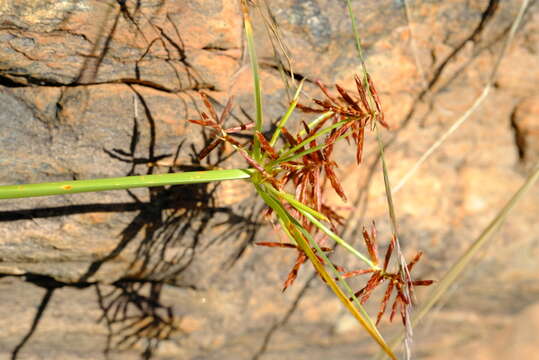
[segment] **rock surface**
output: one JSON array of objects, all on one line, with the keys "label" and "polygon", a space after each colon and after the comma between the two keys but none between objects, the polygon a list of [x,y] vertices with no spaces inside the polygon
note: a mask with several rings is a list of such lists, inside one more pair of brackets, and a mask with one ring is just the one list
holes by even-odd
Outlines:
[{"label": "rock surface", "polygon": [[[376,348],[362,332],[306,265],[295,284],[283,294],[279,290],[296,257],[293,251],[254,247],[252,241],[276,238],[259,213],[263,206],[246,182],[223,183],[0,201],[0,358],[37,359],[290,359],[365,358]],[[7,0],[0,2],[0,184],[14,184],[157,173],[217,167],[245,166],[228,148],[199,164],[194,155],[209,141],[206,133],[185,120],[198,118],[202,104],[196,92],[204,89],[219,110],[233,93],[237,102],[232,114],[245,122],[254,112],[250,74],[243,41],[241,12],[238,1],[198,0],[177,1]],[[538,62],[539,6],[536,2],[527,10],[522,24],[499,69],[493,90],[473,116],[437,150],[395,197],[404,253],[410,257],[420,248],[426,254],[416,270],[418,277],[440,279],[519,187],[539,158],[538,111]],[[521,3],[495,0],[409,2],[408,15],[403,1],[352,1],[362,37],[367,65],[378,87],[392,131],[383,135],[388,140],[387,159],[393,185],[397,183],[436,139],[473,104],[488,78]],[[538,185],[518,205],[499,232],[429,319],[415,330],[417,358],[534,359],[534,338],[538,325],[539,283],[537,258],[539,246]],[[264,93],[264,116],[274,122],[287,109],[287,92],[279,71],[280,64],[306,81],[304,103],[317,94],[315,79],[353,89],[353,75],[360,71],[345,2],[325,0],[271,0],[271,14],[287,47],[291,65],[276,42],[277,58],[263,24],[269,19],[266,7],[252,11]],[[390,230],[374,134],[369,134],[365,162],[358,169],[347,148],[338,146],[340,173],[351,203],[343,204],[331,193],[332,200],[347,217],[346,238],[359,237],[358,229],[374,220],[386,246]],[[381,331],[388,340],[399,330],[399,325],[383,321]],[[342,264],[359,266],[345,257]],[[419,291],[419,303],[428,292]],[[375,315],[376,303],[368,308]]]}]

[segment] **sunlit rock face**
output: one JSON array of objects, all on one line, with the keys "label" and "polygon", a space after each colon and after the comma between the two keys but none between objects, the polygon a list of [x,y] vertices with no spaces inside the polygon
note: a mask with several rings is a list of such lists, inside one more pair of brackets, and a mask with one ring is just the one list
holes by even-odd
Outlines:
[{"label": "sunlit rock face", "polygon": [[[254,241],[281,241],[261,215],[263,205],[247,182],[209,184],[0,201],[0,320],[0,358],[129,359],[152,356],[156,359],[353,359],[369,357],[377,348],[305,264],[293,285],[283,295],[280,290],[297,256],[293,250],[255,247]],[[0,0],[0,184],[16,184],[248,166],[228,146],[199,163],[195,155],[209,143],[208,132],[186,120],[199,118],[204,108],[198,92],[204,90],[219,111],[233,94],[235,104],[229,126],[252,121],[254,112],[251,77],[239,2],[214,0],[64,1]],[[402,247],[406,258],[422,250],[425,256],[414,271],[419,278],[439,279],[477,237],[525,179],[538,160],[539,6],[535,3],[526,12],[514,40],[502,60],[489,95],[476,111],[420,168],[394,196]],[[474,0],[406,2],[404,1],[352,1],[367,66],[381,98],[391,131],[383,131],[391,183],[396,185],[435,141],[473,105],[491,74],[521,2]],[[421,359],[532,359],[538,317],[539,193],[537,186],[521,202],[437,310],[415,329],[415,353]],[[345,2],[324,0],[276,0],[251,10],[261,74],[266,131],[286,112],[290,95],[284,83],[290,73],[305,81],[302,103],[310,106],[310,97],[323,98],[314,81],[321,80],[334,92],[334,83],[354,92],[354,74],[361,72]],[[362,247],[359,230],[376,220],[382,251],[391,238],[375,134],[367,131],[363,163],[358,167],[349,147],[337,146],[338,172],[350,202],[344,203],[328,188],[327,199],[347,220],[346,239]],[[400,330],[400,325],[383,320],[380,331],[388,340]],[[338,263],[356,270],[361,264],[337,250]],[[290,123],[292,130],[311,115],[296,113]],[[366,309],[374,317],[379,306],[374,300]],[[417,289],[418,305],[430,289]],[[268,38],[267,25],[283,42]],[[361,287],[362,279],[353,279],[352,286]]]}]

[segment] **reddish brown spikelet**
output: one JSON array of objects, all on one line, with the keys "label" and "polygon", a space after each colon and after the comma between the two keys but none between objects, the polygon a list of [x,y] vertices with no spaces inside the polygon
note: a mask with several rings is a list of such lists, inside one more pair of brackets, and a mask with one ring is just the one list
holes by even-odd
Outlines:
[{"label": "reddish brown spikelet", "polygon": [[204,104],[210,113],[210,117],[217,122],[219,118],[218,118],[214,108],[213,107],[213,106],[209,100],[208,95],[203,92],[199,92],[200,95],[204,103]]},{"label": "reddish brown spikelet", "polygon": [[325,164],[324,168],[328,179],[329,179],[332,186],[336,193],[345,201],[347,201],[347,198],[342,187],[335,174],[331,166]]},{"label": "reddish brown spikelet", "polygon": [[[219,129],[218,125],[212,120],[191,120],[190,118],[189,122],[202,126],[209,126],[214,128]],[[206,115],[203,112],[201,115],[203,114]]]},{"label": "reddish brown spikelet", "polygon": [[321,250],[324,252],[332,252],[333,250],[332,248],[326,247],[321,246],[320,249]]},{"label": "reddish brown spikelet", "polygon": [[308,133],[307,137],[310,137],[316,134],[324,125],[329,119],[330,118],[325,118],[317,123]]},{"label": "reddish brown spikelet", "polygon": [[[345,268],[342,266],[338,266],[340,265],[333,264],[333,265],[337,271],[343,273],[345,272]],[[337,277],[334,279],[337,281],[340,279]]]},{"label": "reddish brown spikelet", "polygon": [[396,298],[392,306],[392,308],[390,316],[390,321],[392,322],[397,310],[397,308],[399,304],[398,298]]},{"label": "reddish brown spikelet", "polygon": [[379,272],[375,272],[369,280],[366,285],[364,289],[361,301],[361,304],[365,304],[366,302],[369,298],[372,292],[379,284],[379,283],[383,281],[383,278]]},{"label": "reddish brown spikelet", "polygon": [[428,286],[434,283],[434,280],[414,280],[416,281],[412,281],[413,286]]},{"label": "reddish brown spikelet", "polygon": [[397,282],[396,285],[398,290],[397,294],[397,298],[405,304],[408,305],[410,304],[410,300],[405,294],[403,288],[403,283],[401,282]]},{"label": "reddish brown spikelet", "polygon": [[381,307],[377,316],[376,325],[378,325],[385,312],[388,303],[394,286],[394,282],[390,280],[386,289],[381,305]]},{"label": "reddish brown spikelet", "polygon": [[286,128],[287,127],[283,127],[281,130],[281,134],[283,135],[285,139],[289,144],[291,146],[295,146],[299,143],[297,141]]},{"label": "reddish brown spikelet", "polygon": [[305,138],[309,137],[310,129],[308,125],[305,121],[301,121],[302,125],[303,126],[306,133],[306,134]]},{"label": "reddish brown spikelet", "polygon": [[201,160],[205,158],[208,154],[220,144],[221,144],[221,140],[219,139],[213,141],[200,152],[198,156],[199,160]]},{"label": "reddish brown spikelet", "polygon": [[325,215],[330,221],[333,226],[334,221],[335,222],[340,225],[344,225],[345,221],[344,217],[340,215],[328,206],[324,204],[322,204],[322,208],[321,213]]},{"label": "reddish brown spikelet", "polygon": [[321,81],[317,80],[315,82],[326,96],[328,99],[336,105],[339,106],[338,102],[336,100],[329,92],[327,88]]},{"label": "reddish brown spikelet", "polygon": [[260,143],[260,144],[265,152],[271,159],[275,160],[279,158],[278,154],[277,153],[269,143],[266,139],[263,134],[256,130],[255,135]]},{"label": "reddish brown spikelet", "polygon": [[376,238],[373,232],[373,234],[372,238],[368,233],[367,231],[364,227],[363,231],[363,235],[365,243],[371,259],[375,265],[378,265],[379,260],[378,258],[378,254],[377,247],[375,242]]},{"label": "reddish brown spikelet", "polygon": [[202,112],[200,114],[203,119],[197,120],[187,120],[190,122],[198,125],[210,127],[214,130],[213,133],[214,141],[210,143],[207,147],[202,150],[198,156],[201,159],[205,158],[210,152],[223,142],[227,142],[241,149],[242,144],[236,140],[227,135],[227,134],[239,132],[254,127],[254,123],[245,124],[227,129],[222,129],[222,124],[226,119],[230,113],[232,108],[233,98],[229,99],[219,119],[206,94],[200,91],[200,95],[205,105],[210,112],[211,118],[206,113]]},{"label": "reddish brown spikelet", "polygon": [[282,292],[283,292],[290,286],[291,286],[297,277],[300,268],[302,264],[306,261],[307,257],[303,252],[299,252],[294,266],[290,272],[283,286]]},{"label": "reddish brown spikelet", "polygon": [[238,141],[234,139],[229,136],[224,136],[226,137],[221,138],[225,141],[238,147],[241,147],[241,145]]},{"label": "reddish brown spikelet", "polygon": [[343,135],[347,132],[349,128],[353,126],[353,122],[348,122],[344,124],[344,125],[337,129],[335,129],[331,133],[326,140],[325,144],[326,146],[324,150],[324,155],[325,153],[326,158],[329,158],[332,152],[334,143],[339,137]]},{"label": "reddish brown spikelet", "polygon": [[224,122],[228,117],[231,111],[233,103],[234,96],[231,96],[228,100],[222,113],[219,119],[219,123],[221,124],[225,123]]},{"label": "reddish brown spikelet", "polygon": [[297,106],[296,107],[302,111],[308,113],[323,113],[327,111],[324,109],[317,109],[303,105],[299,103],[295,105]]},{"label": "reddish brown spikelet", "polygon": [[364,127],[361,127],[361,129],[359,129],[358,134],[356,156],[356,160],[357,164],[360,164],[362,160],[363,149],[364,143]]},{"label": "reddish brown spikelet", "polygon": [[334,108],[334,104],[333,106],[330,101],[326,100],[323,100],[313,99],[313,103],[314,102],[318,105],[325,109],[325,111],[329,111],[329,110]]},{"label": "reddish brown spikelet", "polygon": [[423,253],[421,251],[419,252],[418,252],[412,260],[407,266],[408,271],[411,271],[414,266],[420,259]]},{"label": "reddish brown spikelet", "polygon": [[201,112],[200,115],[202,118],[208,121],[210,121],[210,119],[213,123],[218,124],[213,120],[211,120],[207,114],[203,112]]},{"label": "reddish brown spikelet", "polygon": [[346,92],[346,90],[337,84],[336,83],[336,88],[342,97],[350,106],[357,111],[362,112],[356,101],[352,99],[350,95]]},{"label": "reddish brown spikelet", "polygon": [[341,274],[342,278],[349,278],[355,276],[361,275],[374,272],[376,270],[370,269],[364,269],[362,270],[356,270],[348,272]]},{"label": "reddish brown spikelet", "polygon": [[384,262],[383,270],[384,272],[386,271],[389,264],[390,258],[391,258],[392,252],[395,246],[396,240],[395,236],[393,236],[386,252]]},{"label": "reddish brown spikelet", "polygon": [[254,244],[261,246],[272,247],[291,248],[297,249],[297,246],[293,244],[288,243],[270,242],[257,242]]},{"label": "reddish brown spikelet", "polygon": [[371,112],[370,109],[365,92],[365,90],[360,79],[358,75],[355,75],[354,79],[355,79],[357,89],[362,103],[364,107],[367,112]]},{"label": "reddish brown spikelet", "polygon": [[378,113],[378,117],[377,119],[380,123],[383,126],[387,129],[389,129],[389,125],[384,121],[384,115],[379,97],[372,81],[370,75],[367,75],[367,79],[369,84],[369,87],[373,96]]}]

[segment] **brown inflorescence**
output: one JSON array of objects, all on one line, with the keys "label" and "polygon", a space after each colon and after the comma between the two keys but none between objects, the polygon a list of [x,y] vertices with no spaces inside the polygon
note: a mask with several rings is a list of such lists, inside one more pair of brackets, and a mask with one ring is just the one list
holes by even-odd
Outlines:
[{"label": "brown inflorescence", "polygon": [[[402,320],[405,326],[408,320],[405,307],[411,304],[412,300],[405,290],[407,286],[410,290],[415,286],[428,286],[432,284],[434,280],[417,280],[405,279],[401,271],[393,272],[388,272],[387,270],[397,239],[393,236],[386,252],[384,259],[383,268],[376,270],[372,269],[362,270],[356,270],[342,274],[342,278],[348,278],[354,276],[370,273],[372,274],[366,285],[354,294],[360,301],[363,305],[368,300],[374,289],[381,285],[386,280],[388,283],[380,308],[377,318],[376,324],[378,324],[383,316],[390,298],[394,289],[397,289],[390,316],[391,322],[399,308]],[[369,253],[372,262],[376,265],[379,263],[378,252],[376,241],[376,231],[373,223],[370,234],[363,228],[363,238]],[[406,266],[409,274],[416,263],[420,260],[423,252],[418,252],[412,260]]]},{"label": "brown inflorescence", "polygon": [[[337,164],[333,157],[334,144],[341,138],[352,139],[355,144],[356,162],[360,163],[362,159],[366,128],[373,128],[378,124],[387,128],[379,97],[370,76],[366,75],[363,83],[357,74],[354,78],[358,94],[353,95],[339,85],[334,85],[338,94],[332,95],[327,87],[320,81],[315,82],[325,96],[324,100],[314,99],[315,107],[297,104],[302,112],[326,114],[319,122],[309,125],[302,121],[302,130],[293,135],[285,126],[280,128],[282,147],[278,149],[268,141],[260,131],[255,131],[252,137],[260,146],[262,156],[255,159],[250,153],[250,143],[241,144],[230,135],[255,127],[252,123],[226,129],[222,126],[232,111],[232,98],[228,101],[221,115],[218,116],[207,95],[201,92],[202,100],[209,114],[202,112],[199,120],[188,121],[211,129],[213,140],[199,153],[199,158],[203,158],[220,145],[226,143],[230,143],[259,175],[260,180],[280,191],[292,186],[296,200],[326,216],[333,231],[337,231],[337,226],[344,224],[344,219],[325,201],[324,192],[329,186],[346,202],[347,197],[335,170]],[[376,241],[377,236],[374,223],[369,233],[365,228],[362,235],[373,266],[369,269],[347,271],[342,267],[332,264],[341,274],[342,279],[370,273],[369,281],[354,295],[364,304],[370,297],[373,291],[384,282],[388,284],[381,302],[376,323],[380,321],[394,292],[396,292],[391,309],[390,320],[400,311],[403,323],[407,322],[406,306],[412,304],[411,295],[414,286],[427,286],[432,284],[433,280],[413,280],[400,272],[389,272],[388,268],[397,238],[392,238],[387,250],[381,268]],[[295,280],[301,267],[307,260],[307,255],[299,246],[284,242],[257,242],[259,246],[295,249],[298,253],[295,262],[284,283],[283,291],[287,289]],[[331,248],[323,245],[328,237],[290,205],[283,201],[283,205],[301,224],[312,235],[322,252],[330,252]],[[418,253],[407,266],[408,274],[419,260],[422,253]],[[326,263],[313,247],[311,249],[322,265]],[[327,134],[322,142],[320,132],[324,129]],[[265,215],[270,216],[272,210],[267,210]],[[331,132],[326,125],[332,126]]]}]

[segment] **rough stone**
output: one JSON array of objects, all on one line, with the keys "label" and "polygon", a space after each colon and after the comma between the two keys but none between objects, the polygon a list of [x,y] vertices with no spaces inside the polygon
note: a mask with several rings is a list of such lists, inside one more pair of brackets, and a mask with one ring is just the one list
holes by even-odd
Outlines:
[{"label": "rough stone", "polygon": [[[0,358],[133,359],[142,357],[160,359],[353,359],[369,357],[377,348],[315,276],[311,282],[312,269],[303,265],[295,284],[283,294],[280,289],[295,260],[294,250],[253,247],[254,240],[269,241],[277,236],[260,215],[263,206],[248,183],[230,182],[217,185],[209,184],[0,201],[0,223]],[[0,158],[2,185],[246,166],[228,147],[199,163],[195,155],[209,142],[208,133],[186,120],[198,118],[203,106],[197,91],[204,90],[219,111],[231,95],[236,96],[232,120],[250,122],[254,116],[251,75],[244,41],[240,1],[192,0],[182,1],[0,0]],[[426,253],[415,271],[419,278],[440,279],[520,186],[539,155],[537,132],[537,43],[539,8],[535,2],[527,11],[522,25],[501,64],[491,93],[474,115],[442,145],[394,197],[403,249],[408,258],[420,249]],[[392,184],[397,184],[425,151],[471,106],[487,81],[520,3],[507,1],[465,0],[409,2],[409,20],[403,1],[352,1],[364,47],[365,61],[379,92],[392,130],[382,134],[389,142],[386,153]],[[444,302],[415,332],[416,353],[420,358],[532,359],[536,325],[539,284],[537,273],[539,190],[537,186],[521,202]],[[268,0],[271,17],[265,7],[251,12],[260,64],[266,129],[285,112],[289,100],[278,69],[280,63],[306,80],[302,104],[319,95],[315,80],[353,90],[353,75],[361,72],[345,1],[315,0]],[[357,240],[360,228],[375,219],[383,247],[388,244],[390,229],[374,133],[368,132],[364,163],[358,169],[347,146],[338,145],[339,171],[351,202],[344,204],[330,191],[328,198],[348,220],[345,235]],[[263,24],[274,20],[293,62],[291,67],[276,41],[277,60]],[[401,329],[384,319],[380,329],[388,340]],[[338,263],[354,269],[362,265],[337,250]],[[293,114],[292,129],[306,115]],[[376,315],[378,304],[370,303],[366,310]],[[420,304],[428,291],[417,293]],[[361,286],[361,279],[352,279],[352,286]]]},{"label": "rough stone", "polygon": [[512,115],[512,122],[515,132],[515,136],[520,158],[525,162],[532,166],[536,164],[539,160],[539,121],[537,120],[539,117],[539,96],[530,96],[522,100],[516,107]]}]

